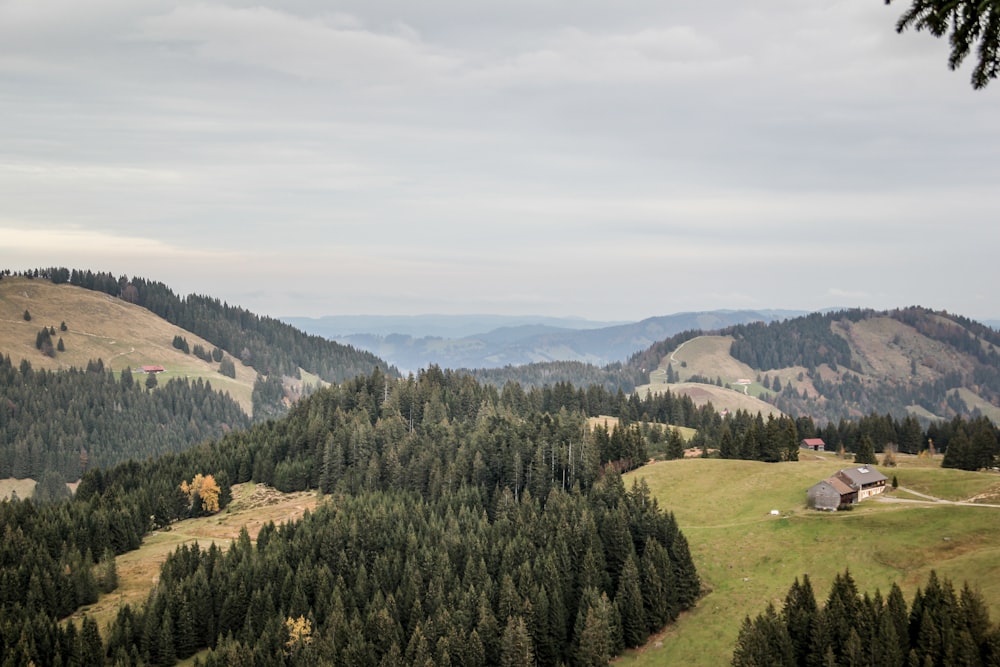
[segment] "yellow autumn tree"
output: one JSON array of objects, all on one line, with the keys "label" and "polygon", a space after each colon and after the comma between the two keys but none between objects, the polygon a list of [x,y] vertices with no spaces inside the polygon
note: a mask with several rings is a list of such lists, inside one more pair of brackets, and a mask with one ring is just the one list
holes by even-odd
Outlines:
[{"label": "yellow autumn tree", "polygon": [[187,497],[191,508],[209,513],[218,512],[220,508],[219,504],[220,490],[212,475],[203,475],[199,473],[189,483],[184,479],[179,487]]},{"label": "yellow autumn tree", "polygon": [[312,630],[311,621],[301,616],[295,619],[288,617],[285,623],[289,637],[286,643],[286,648],[290,651],[300,644],[307,645],[311,642],[312,636]]}]

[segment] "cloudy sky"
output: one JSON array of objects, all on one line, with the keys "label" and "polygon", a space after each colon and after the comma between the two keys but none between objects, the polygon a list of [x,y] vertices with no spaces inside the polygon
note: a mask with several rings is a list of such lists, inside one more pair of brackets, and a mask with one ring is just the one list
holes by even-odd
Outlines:
[{"label": "cloudy sky", "polygon": [[969,67],[950,73],[945,40],[893,30],[904,5],[872,0],[621,0],[379,0],[254,2],[133,0],[0,0],[0,266],[87,268],[160,280],[181,294],[205,293],[268,315],[470,313],[539,314],[622,320],[716,308],[934,307],[980,319],[999,318],[1000,81],[981,92],[969,86]]}]

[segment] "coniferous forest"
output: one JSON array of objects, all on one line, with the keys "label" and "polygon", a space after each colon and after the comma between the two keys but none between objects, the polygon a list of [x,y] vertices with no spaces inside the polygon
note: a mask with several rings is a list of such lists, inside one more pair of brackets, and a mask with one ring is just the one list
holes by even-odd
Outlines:
[{"label": "coniferous forest", "polygon": [[917,591],[909,606],[900,589],[895,583],[885,598],[880,591],[861,594],[850,571],[837,575],[824,605],[819,606],[807,574],[801,583],[796,579],[787,593],[780,612],[771,604],[753,620],[746,618],[739,634],[732,661],[733,667],[754,667],[764,665],[779,667],[812,666],[878,665],[883,667],[924,666],[1000,666],[1000,631],[990,620],[987,606],[981,595],[966,584],[958,592],[948,578],[941,580],[933,570],[925,586]]},{"label": "coniferous forest", "polygon": [[210,384],[201,380],[173,379],[150,391],[127,368],[117,377],[98,360],[89,364],[87,368],[58,371],[35,369],[25,360],[16,368],[9,357],[0,357],[0,478],[40,478],[46,473],[55,473],[64,482],[77,481],[90,467],[106,467],[131,459],[140,460],[168,452],[186,449],[204,440],[220,437],[225,431],[247,428],[250,419],[229,395],[213,390]]},{"label": "coniferous forest", "polygon": [[[350,664],[369,665],[602,664],[626,646],[636,646],[695,602],[701,586],[682,531],[642,486],[625,489],[618,472],[645,462],[642,437],[594,436],[580,408],[541,403],[553,395],[478,385],[471,377],[432,369],[400,382],[379,372],[319,391],[296,405],[284,420],[264,422],[186,451],[86,472],[73,500],[41,504],[19,500],[0,504],[2,613],[0,651],[11,664],[168,664],[208,647],[207,664]],[[136,548],[147,531],[209,510],[187,484],[200,476],[218,481],[220,509],[226,507],[229,484],[252,480],[287,489],[320,488],[329,500],[298,523],[263,528],[254,546],[245,534],[228,549],[185,547],[171,555],[145,605],[124,608],[106,631],[89,620],[79,626],[58,620],[116,584],[112,555]]]}]

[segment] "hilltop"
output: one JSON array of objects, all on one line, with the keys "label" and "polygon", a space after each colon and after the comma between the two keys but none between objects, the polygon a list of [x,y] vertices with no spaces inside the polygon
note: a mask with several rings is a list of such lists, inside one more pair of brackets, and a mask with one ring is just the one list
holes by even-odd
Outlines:
[{"label": "hilltop", "polygon": [[[311,386],[340,381],[377,369],[391,376],[399,373],[372,354],[307,334],[289,325],[204,296],[179,297],[164,284],[138,278],[53,267],[20,275],[0,275],[0,354],[8,354],[16,364],[23,358],[43,369],[81,368],[97,358],[114,370],[150,365],[163,366],[166,380],[174,376],[212,380],[239,401],[247,413],[259,418],[279,415]],[[52,333],[52,347],[61,336],[64,348],[48,358],[36,348],[36,336],[43,326]],[[220,373],[220,361],[225,357],[227,373]]]},{"label": "hilltop", "polygon": [[[107,294],[68,284],[56,285],[48,280],[6,276],[0,282],[0,354],[10,356],[14,366],[27,359],[33,367],[54,370],[86,367],[90,361],[102,360],[105,367],[118,373],[127,367],[135,371],[146,365],[162,366],[165,370],[157,375],[161,384],[174,377],[201,378],[210,382],[214,388],[230,394],[249,415],[252,411],[251,396],[257,371],[238,359],[234,359],[235,378],[219,373],[219,363],[211,363],[174,347],[172,343],[176,335],[185,338],[190,346],[200,345],[209,350],[215,347],[211,342],[167,321],[144,308]],[[43,326],[55,330],[54,340],[63,339],[65,349],[50,357],[40,352],[35,345],[37,333]],[[30,315],[30,321],[23,319],[26,312]]]},{"label": "hilltop", "polygon": [[638,387],[639,391],[666,389],[688,391],[686,383],[694,381],[704,385],[716,406],[725,405],[735,392],[761,399],[783,413],[826,419],[856,418],[873,412],[935,420],[983,414],[996,421],[1000,415],[1000,332],[957,315],[913,307],[888,312],[849,310],[805,316],[776,322],[739,325],[712,332],[691,331],[657,343],[628,361],[630,370],[648,373],[649,383]]}]

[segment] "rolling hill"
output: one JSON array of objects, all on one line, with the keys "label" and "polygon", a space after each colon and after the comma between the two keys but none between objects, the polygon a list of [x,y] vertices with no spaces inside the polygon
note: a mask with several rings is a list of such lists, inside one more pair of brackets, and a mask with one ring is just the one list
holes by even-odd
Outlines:
[{"label": "rolling hill", "polygon": [[714,391],[719,400],[725,400],[727,390],[762,399],[784,413],[809,416],[821,420],[859,417],[873,412],[901,417],[910,414],[926,420],[949,419],[957,415],[1000,418],[1000,332],[960,316],[913,307],[884,312],[853,310],[814,314],[781,321],[737,325],[702,335],[692,332],[660,342],[631,358],[627,366],[634,370],[648,369],[649,384],[638,387],[640,392],[661,387],[680,391],[682,383],[697,382],[718,387]]},{"label": "rolling hill", "polygon": [[[175,376],[211,380],[238,400],[248,414],[261,418],[282,414],[291,402],[310,389],[306,384],[336,383],[376,369],[393,377],[399,373],[373,354],[305,333],[285,323],[201,295],[177,296],[164,284],[139,278],[61,268],[53,268],[0,277],[0,354],[9,354],[15,363],[24,358],[46,369],[84,367],[89,361],[99,359],[114,370],[145,365],[163,365],[165,379]],[[53,347],[61,336],[65,349],[48,358],[36,348],[36,335],[43,326],[51,330]],[[220,374],[218,361],[209,355],[215,349],[234,363],[235,371],[230,377]],[[174,347],[175,337],[186,340],[188,351]],[[198,346],[204,351],[204,359],[188,352]]]},{"label": "rolling hill", "polygon": [[[210,382],[216,389],[229,393],[249,415],[252,411],[251,396],[257,372],[253,368],[234,358],[235,377],[231,378],[218,372],[219,364],[207,362],[172,346],[175,335],[185,338],[190,346],[200,345],[209,350],[215,347],[212,343],[163,319],[144,308],[106,294],[67,284],[57,285],[48,280],[6,276],[0,283],[0,354],[10,356],[14,366],[27,359],[33,367],[54,370],[86,367],[89,362],[101,359],[106,368],[119,372],[127,367],[135,371],[145,365],[157,365],[166,369],[157,376],[161,383],[175,377],[201,378]],[[50,357],[35,348],[36,335],[42,327],[51,327],[55,332],[54,338],[63,340],[65,349]],[[30,321],[23,319],[26,312],[30,315]]]},{"label": "rolling hill", "polygon": [[[733,325],[758,321],[767,322],[803,314],[799,311],[755,310],[721,310],[708,312],[690,312],[650,318],[637,322],[618,324],[549,318],[482,316],[459,318],[451,316],[422,316],[410,318],[368,318],[352,317],[304,318],[288,317],[282,318],[306,331],[371,352],[399,368],[412,371],[434,364],[448,368],[489,369],[537,363],[576,361],[601,366],[622,361],[660,340],[686,330],[714,330]],[[363,326],[371,327],[367,332],[358,328]]]},{"label": "rolling hill", "polygon": [[[660,462],[629,473],[624,481],[644,480],[655,499],[673,510],[685,530],[703,578],[705,593],[696,608],[655,641],[619,660],[617,664],[645,666],[682,664],[711,666],[729,664],[742,619],[763,612],[769,601],[781,608],[783,597],[794,578],[808,574],[821,605],[835,575],[848,567],[862,590],[887,592],[893,582],[898,583],[909,600],[932,569],[961,585],[966,582],[983,593],[995,622],[1000,613],[1000,558],[1000,537],[987,528],[1000,517],[1000,477],[993,473],[950,470],[937,467],[939,461],[903,456],[897,469],[881,469],[887,476],[897,476],[901,489],[885,499],[864,501],[853,511],[830,514],[805,509],[805,490],[814,482],[849,464],[828,453],[795,462],[769,464],[756,462],[694,459]],[[971,505],[929,502],[902,490],[907,487],[949,501],[973,501]]]}]

